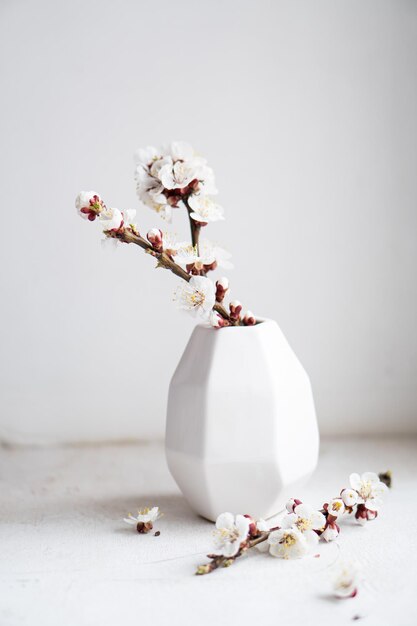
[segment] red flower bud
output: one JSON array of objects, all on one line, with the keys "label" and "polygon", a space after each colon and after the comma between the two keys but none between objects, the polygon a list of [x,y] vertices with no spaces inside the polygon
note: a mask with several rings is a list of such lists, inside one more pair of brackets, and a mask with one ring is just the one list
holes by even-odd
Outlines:
[{"label": "red flower bud", "polygon": [[229,289],[229,282],[227,278],[225,277],[221,277],[220,279],[216,281],[216,301],[220,303],[222,303],[226,294]]},{"label": "red flower bud", "polygon": [[234,320],[238,320],[242,309],[242,304],[237,300],[233,300],[229,305],[230,313],[230,317]]},{"label": "red flower bud", "polygon": [[161,252],[163,249],[163,235],[161,230],[160,229],[152,228],[147,234],[147,238],[153,247],[157,252]]},{"label": "red flower bud", "polygon": [[256,537],[259,533],[257,527],[256,522],[249,514],[245,514],[244,517],[250,520],[249,531],[249,535],[252,537]]},{"label": "red flower bud", "polygon": [[243,324],[247,326],[255,325],[256,323],[256,319],[251,311],[248,311],[244,314],[243,319]]}]

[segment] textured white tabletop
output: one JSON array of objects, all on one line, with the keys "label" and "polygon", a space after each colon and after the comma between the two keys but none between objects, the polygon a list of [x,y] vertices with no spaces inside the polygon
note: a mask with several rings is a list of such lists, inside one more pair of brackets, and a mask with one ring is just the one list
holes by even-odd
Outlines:
[{"label": "textured white tabletop", "polygon": [[[320,545],[320,557],[287,562],[256,552],[243,557],[232,566],[203,577],[193,576],[196,566],[206,560],[205,555],[211,548],[212,524],[194,515],[169,476],[160,444],[40,449],[0,449],[0,626],[96,626],[154,624],[177,626],[235,623],[264,625],[349,624],[355,621],[369,625],[405,626],[417,624],[416,520],[417,516],[417,440],[411,437],[402,439],[336,439],[323,441],[318,470],[303,492],[293,495],[319,508],[327,498],[337,495],[351,472],[392,470],[394,482],[380,517],[364,527],[347,522],[337,543]],[[341,558],[357,559],[361,563],[364,582],[356,599],[336,600],[329,594],[334,565]],[[125,514],[147,504],[160,506],[165,515],[157,524],[161,536],[139,535],[121,520]]]}]

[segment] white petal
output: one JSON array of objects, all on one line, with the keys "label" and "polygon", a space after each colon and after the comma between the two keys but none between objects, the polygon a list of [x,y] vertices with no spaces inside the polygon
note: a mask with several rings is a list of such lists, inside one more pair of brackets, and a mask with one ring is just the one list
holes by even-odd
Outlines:
[{"label": "white petal", "polygon": [[157,518],[158,520],[159,514],[159,507],[155,507],[151,508],[148,514],[150,519],[150,521],[156,521]]},{"label": "white petal", "polygon": [[316,530],[320,530],[324,527],[326,523],[326,519],[324,515],[320,512],[318,511],[314,511],[311,515],[310,520],[311,518],[312,529]]},{"label": "white petal", "polygon": [[222,554],[227,557],[231,557],[236,555],[240,548],[240,544],[237,540],[233,542],[229,542],[225,543],[224,548],[223,546]]},{"label": "white petal", "polygon": [[311,531],[307,531],[303,533],[304,539],[305,537],[306,542],[310,549],[314,549],[312,548],[317,545],[319,540],[319,536],[312,529]]},{"label": "white petal", "polygon": [[173,159],[176,160],[180,159],[183,160],[187,160],[192,159],[194,155],[194,151],[191,145],[186,142],[180,141],[172,141],[170,148],[170,152]]},{"label": "white petal", "polygon": [[380,480],[377,474],[373,472],[367,472],[363,473],[361,478],[363,482],[369,482],[373,484],[377,484],[381,481]]},{"label": "white petal", "polygon": [[298,515],[294,513],[289,513],[288,515],[284,515],[282,519],[280,524],[282,528],[289,528],[293,526],[297,520],[298,519]]},{"label": "white petal", "polygon": [[294,513],[298,516],[305,519],[309,519],[315,510],[311,507],[303,503],[300,504],[295,506],[294,509]]},{"label": "white petal", "polygon": [[234,526],[234,515],[228,512],[226,512],[221,514],[217,517],[216,524],[216,528],[221,529],[232,529]]},{"label": "white petal", "polygon": [[238,530],[240,535],[245,537],[245,539],[249,532],[250,520],[242,515],[237,515],[235,520],[235,524]]},{"label": "white petal", "polygon": [[349,478],[351,487],[358,492],[361,488],[362,483],[360,475],[357,473],[352,473]]}]

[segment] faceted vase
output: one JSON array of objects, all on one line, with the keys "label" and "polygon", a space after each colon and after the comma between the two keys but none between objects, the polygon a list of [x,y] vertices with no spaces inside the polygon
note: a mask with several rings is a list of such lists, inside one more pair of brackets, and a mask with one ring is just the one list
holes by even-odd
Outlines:
[{"label": "faceted vase", "polygon": [[213,521],[221,512],[247,513],[258,519],[270,517],[282,510],[288,498],[297,496],[297,491],[315,469],[318,457],[319,437],[311,386],[308,377],[277,324],[271,320],[264,320],[254,326],[229,327],[217,330],[205,325],[196,326],[171,381],[169,391],[166,434],[166,452],[169,469],[192,509],[205,518]]}]

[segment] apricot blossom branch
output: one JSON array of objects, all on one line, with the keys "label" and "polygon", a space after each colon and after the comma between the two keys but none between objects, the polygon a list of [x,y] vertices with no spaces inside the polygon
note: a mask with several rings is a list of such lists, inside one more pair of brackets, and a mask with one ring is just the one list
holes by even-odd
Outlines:
[{"label": "apricot blossom branch", "polygon": [[134,222],[136,210],[121,210],[106,206],[96,191],[81,191],[76,200],[76,207],[80,216],[89,221],[97,221],[102,227],[105,238],[119,242],[135,244],[157,259],[157,266],[167,269],[183,280],[173,295],[179,307],[207,321],[214,329],[229,326],[252,326],[258,322],[251,311],[242,312],[242,303],[233,299],[227,308],[223,302],[229,293],[229,279],[223,275],[214,282],[206,274],[220,268],[231,269],[230,254],[218,245],[200,238],[201,232],[209,223],[225,219],[223,209],[212,197],[217,193],[213,172],[204,159],[196,154],[189,144],[182,142],[173,142],[166,148],[158,149],[151,147],[137,151],[135,176],[138,196],[141,202],[151,208],[169,223],[175,209],[185,208],[188,214],[191,233],[191,242],[183,241],[178,242],[172,235],[154,227],[143,238]]}]

